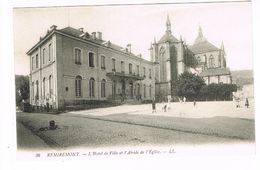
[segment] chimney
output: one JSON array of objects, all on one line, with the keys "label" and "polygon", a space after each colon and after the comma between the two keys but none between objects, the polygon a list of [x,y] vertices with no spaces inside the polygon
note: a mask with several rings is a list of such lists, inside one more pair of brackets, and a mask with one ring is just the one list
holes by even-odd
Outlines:
[{"label": "chimney", "polygon": [[84,29],[82,28],[77,29],[82,32],[84,32]]},{"label": "chimney", "polygon": [[131,44],[127,44],[127,50],[130,54],[131,52]]},{"label": "chimney", "polygon": [[95,39],[96,39],[96,32],[92,32],[92,38]]},{"label": "chimney", "polygon": [[56,30],[57,26],[55,25],[53,25],[49,28],[52,30]]},{"label": "chimney", "polygon": [[97,32],[98,38],[100,40],[102,40],[102,32]]},{"label": "chimney", "polygon": [[108,48],[109,47],[111,46],[111,42],[109,40],[107,43]]}]

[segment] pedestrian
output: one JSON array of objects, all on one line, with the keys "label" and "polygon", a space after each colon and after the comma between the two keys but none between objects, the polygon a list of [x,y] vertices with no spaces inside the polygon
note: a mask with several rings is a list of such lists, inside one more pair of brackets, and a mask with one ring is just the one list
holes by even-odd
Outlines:
[{"label": "pedestrian", "polygon": [[236,101],[237,103],[236,107],[239,108],[240,108],[240,98],[238,97]]},{"label": "pedestrian", "polygon": [[193,104],[195,108],[196,105],[196,101],[194,99]]},{"label": "pedestrian", "polygon": [[183,101],[185,105],[186,99],[186,97],[184,96]]},{"label": "pedestrian", "polygon": [[166,112],[167,108],[167,103],[164,99],[163,102],[163,104],[162,111]]},{"label": "pedestrian", "polygon": [[165,103],[163,107],[163,111],[166,112],[167,108],[167,104]]},{"label": "pedestrian", "polygon": [[152,113],[156,112],[156,103],[154,98],[153,97],[152,104]]},{"label": "pedestrian", "polygon": [[249,103],[248,98],[246,98],[245,105],[248,109],[249,106]]}]

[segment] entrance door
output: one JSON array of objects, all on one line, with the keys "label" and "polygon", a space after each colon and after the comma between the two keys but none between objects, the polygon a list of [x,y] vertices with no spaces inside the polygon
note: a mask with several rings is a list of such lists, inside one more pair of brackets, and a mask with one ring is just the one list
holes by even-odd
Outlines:
[{"label": "entrance door", "polygon": [[116,94],[116,81],[113,81],[112,84],[112,97],[115,98]]},{"label": "entrance door", "polygon": [[129,83],[130,97],[131,98],[133,98],[133,83]]}]

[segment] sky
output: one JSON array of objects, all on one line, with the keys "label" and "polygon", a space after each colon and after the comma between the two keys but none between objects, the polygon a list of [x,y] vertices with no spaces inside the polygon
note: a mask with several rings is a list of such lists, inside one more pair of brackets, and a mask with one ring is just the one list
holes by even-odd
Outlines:
[{"label": "sky", "polygon": [[103,33],[103,39],[124,47],[128,44],[132,44],[132,51],[136,54],[142,54],[143,58],[149,60],[150,58],[148,50],[154,39],[159,40],[165,32],[167,15],[169,15],[172,28],[172,34],[179,39],[181,35],[184,40],[191,46],[198,34],[199,25],[202,27],[203,34],[209,42],[220,48],[221,42],[223,41],[226,53],[227,66],[232,70],[253,69],[252,42],[253,44],[252,33],[252,14],[250,2],[227,2],[225,3],[209,3],[187,4],[174,4],[132,5],[104,6],[86,6],[64,7],[25,8],[15,8],[13,11],[14,46],[15,74],[29,74],[29,57],[25,54],[29,49],[39,41],[40,36],[44,36],[52,24],[58,25],[57,29],[61,29],[68,26],[75,28],[82,28],[89,33],[99,31]]}]

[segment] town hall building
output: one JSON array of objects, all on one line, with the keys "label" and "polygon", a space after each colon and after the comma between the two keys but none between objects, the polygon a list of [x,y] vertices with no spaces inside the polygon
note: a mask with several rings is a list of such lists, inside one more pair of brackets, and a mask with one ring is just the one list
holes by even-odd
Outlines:
[{"label": "town hall building", "polygon": [[62,109],[67,106],[79,104],[91,100],[142,100],[152,100],[155,96],[155,88],[153,63],[142,58],[141,55],[134,55],[131,51],[131,44],[128,44],[127,47],[121,47],[109,41],[102,40],[102,32],[94,32],[90,34],[88,32],[84,32],[82,28],[78,29],[70,27],[59,29],[54,25],[47,32],[45,36],[26,53],[30,56],[30,101],[31,105],[44,106],[48,105],[53,108]]}]

